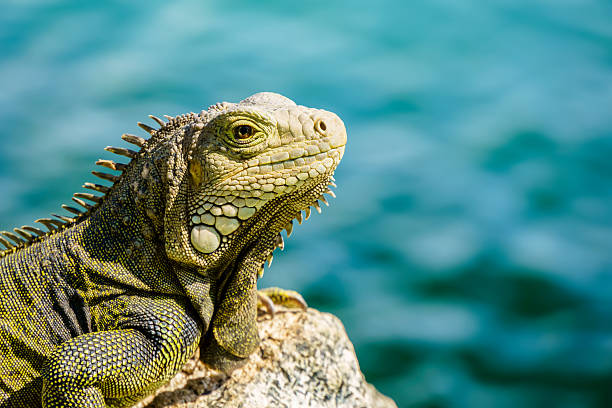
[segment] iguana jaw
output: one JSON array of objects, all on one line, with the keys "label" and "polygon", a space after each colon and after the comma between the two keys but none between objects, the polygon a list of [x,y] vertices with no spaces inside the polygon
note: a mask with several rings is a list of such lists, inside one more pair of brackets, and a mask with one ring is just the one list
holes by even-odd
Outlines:
[{"label": "iguana jaw", "polygon": [[[205,196],[200,201],[199,207],[190,209],[189,220],[190,241],[196,251],[205,254],[213,253],[219,250],[230,249],[234,240],[243,236],[243,229],[253,235],[258,234],[260,229],[271,231],[277,230],[275,234],[286,228],[290,231],[292,227],[291,220],[300,217],[300,211],[308,209],[311,204],[318,208],[317,200],[321,199],[326,202],[323,197],[324,193],[330,192],[328,185],[333,171],[340,160],[344,150],[344,145],[326,151],[324,160],[316,160],[310,165],[314,169],[319,169],[309,173],[300,173],[305,176],[300,178],[293,176],[283,179],[283,185],[272,185],[259,197],[243,198],[231,195],[216,197]],[[272,215],[280,219],[273,221],[273,225],[262,225],[257,221]],[[302,160],[315,159],[314,155],[302,158]],[[250,172],[249,167],[243,171],[244,175]],[[291,217],[281,216],[291,212]],[[278,164],[273,162],[270,167]],[[269,176],[274,178],[274,173]]]}]

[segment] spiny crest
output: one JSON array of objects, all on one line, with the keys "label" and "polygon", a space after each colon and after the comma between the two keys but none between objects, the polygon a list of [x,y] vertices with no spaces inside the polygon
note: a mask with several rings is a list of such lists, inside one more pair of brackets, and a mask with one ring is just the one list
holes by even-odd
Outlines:
[{"label": "spiny crest", "polygon": [[[44,218],[34,221],[47,227],[47,231],[28,225],[13,229],[14,232],[6,231],[0,231],[0,243],[5,249],[0,246],[0,258],[67,228],[84,219],[103,202],[106,195],[110,193],[115,185],[123,176],[133,160],[137,158],[141,150],[147,143],[147,139],[131,134],[124,134],[120,137],[125,141],[138,147],[138,150],[108,146],[104,150],[131,159],[128,163],[120,163],[110,160],[100,159],[95,164],[122,173],[118,176],[104,172],[92,171],[92,174],[106,181],[110,181],[112,185],[108,186],[86,182],[82,187],[102,194],[96,195],[89,193],[78,192],[73,195],[72,199],[75,203],[84,208],[84,210],[66,205],[62,205],[63,209],[69,212],[71,216],[52,214],[53,218]],[[161,130],[175,127],[189,119],[194,119],[195,113],[173,117],[164,115],[168,122],[152,115],[148,117],[161,126],[158,130],[138,121],[138,126],[154,136]],[[85,200],[94,204],[89,204]]]}]

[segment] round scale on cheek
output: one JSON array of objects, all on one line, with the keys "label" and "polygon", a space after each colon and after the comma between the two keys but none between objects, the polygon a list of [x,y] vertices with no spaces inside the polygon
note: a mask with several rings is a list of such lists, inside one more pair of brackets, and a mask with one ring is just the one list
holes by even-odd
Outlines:
[{"label": "round scale on cheek", "polygon": [[215,217],[209,213],[204,213],[200,218],[202,223],[209,225],[214,225],[215,223]]},{"label": "round scale on cheek", "polygon": [[255,208],[247,207],[241,207],[238,212],[238,218],[242,220],[245,220],[249,218],[255,214],[256,210]]},{"label": "round scale on cheek", "polygon": [[219,235],[215,229],[211,227],[199,225],[194,227],[191,231],[191,242],[195,249],[203,253],[210,253],[214,251],[219,247],[221,240]]},{"label": "round scale on cheek", "polygon": [[259,199],[249,198],[245,200],[247,206],[250,207],[255,207],[260,201]]},{"label": "round scale on cheek", "polygon": [[235,231],[240,225],[240,221],[235,218],[217,217],[216,220],[215,227],[220,233],[224,235],[228,235]]},{"label": "round scale on cheek", "polygon": [[237,214],[237,208],[230,204],[226,204],[222,206],[222,210],[224,215],[230,217],[235,217]]}]

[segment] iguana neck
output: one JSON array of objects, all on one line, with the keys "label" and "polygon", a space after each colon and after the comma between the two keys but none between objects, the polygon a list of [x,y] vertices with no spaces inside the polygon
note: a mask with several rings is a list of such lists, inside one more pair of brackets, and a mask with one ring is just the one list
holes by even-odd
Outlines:
[{"label": "iguana neck", "polygon": [[72,256],[76,258],[74,264],[80,265],[76,270],[76,281],[86,300],[94,303],[104,298],[134,291],[173,294],[181,294],[181,288],[174,277],[171,263],[165,254],[163,228],[163,210],[165,206],[165,194],[161,187],[159,171],[151,161],[144,157],[137,163],[132,163],[129,169],[113,187],[99,207],[91,213],[89,217],[66,231],[69,249]]}]

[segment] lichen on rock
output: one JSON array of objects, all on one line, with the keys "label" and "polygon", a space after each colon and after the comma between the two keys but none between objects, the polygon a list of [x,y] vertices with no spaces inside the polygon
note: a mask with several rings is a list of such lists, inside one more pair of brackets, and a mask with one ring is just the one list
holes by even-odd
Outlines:
[{"label": "lichen on rock", "polygon": [[278,407],[355,407],[396,408],[395,403],[366,382],[360,368],[352,345],[341,322],[335,316],[312,309],[305,311],[282,310],[273,317],[266,313],[258,318],[258,323],[261,345],[250,357],[244,366],[236,370],[229,376],[206,367],[194,357],[170,383],[137,405],[138,408],[201,407],[247,407],[251,408]]}]

